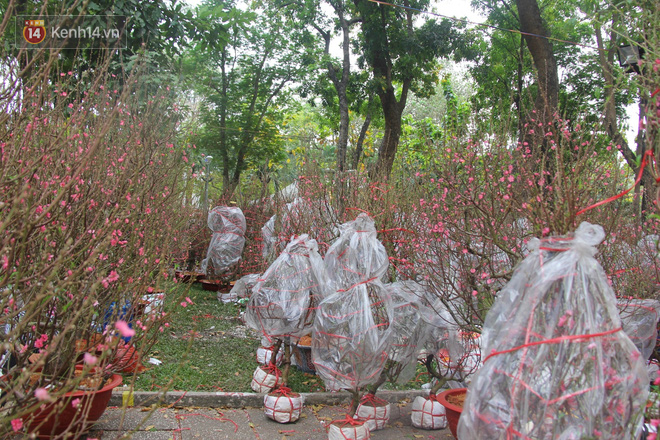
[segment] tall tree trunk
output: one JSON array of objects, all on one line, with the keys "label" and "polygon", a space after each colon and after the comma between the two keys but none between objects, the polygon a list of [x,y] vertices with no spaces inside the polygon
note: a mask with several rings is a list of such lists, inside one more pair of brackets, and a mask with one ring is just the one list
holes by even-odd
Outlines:
[{"label": "tall tree trunk", "polygon": [[[364,142],[371,122],[372,116],[372,111],[373,110],[369,109],[365,117],[365,119],[362,125],[360,133],[356,144],[356,148],[354,153],[353,162],[352,168],[356,170],[358,169],[360,159],[362,154]],[[371,105],[372,99],[373,101],[373,96],[370,96],[368,105]]]},{"label": "tall tree trunk", "polygon": [[402,112],[406,102],[397,101],[393,88],[391,88],[379,94],[382,106],[385,124],[382,142],[379,149],[378,158],[370,178],[387,180],[391,173],[402,130]]},{"label": "tall tree trunk", "polygon": [[[527,132],[523,138],[535,148],[540,143],[541,153],[547,153],[549,143],[544,134],[548,131],[548,124],[552,123],[558,110],[559,82],[556,62],[550,41],[546,38],[549,34],[544,26],[537,0],[516,0],[519,14],[521,28],[526,43],[532,57],[537,74],[537,84],[539,89],[534,108],[536,114],[527,116],[528,121],[535,120],[534,135]],[[543,123],[543,128],[539,130],[538,123]]]}]

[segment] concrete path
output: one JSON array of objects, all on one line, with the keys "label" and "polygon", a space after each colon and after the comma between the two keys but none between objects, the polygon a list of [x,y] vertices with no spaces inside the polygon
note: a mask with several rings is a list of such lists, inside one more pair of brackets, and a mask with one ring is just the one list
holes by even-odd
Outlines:
[{"label": "concrete path", "polygon": [[[134,440],[211,440],[219,439],[250,440],[327,440],[325,426],[333,420],[344,418],[347,410],[347,393],[315,393],[307,395],[302,417],[293,424],[280,424],[265,417],[263,407],[263,395],[246,393],[234,395],[227,393],[168,393],[166,400],[151,408],[143,406],[128,407],[110,406],[87,438],[102,440],[120,439],[129,433]],[[381,396],[391,402],[392,416],[385,429],[371,432],[371,440],[414,440],[419,439],[454,440],[449,429],[430,431],[412,428],[410,418],[412,400],[420,392],[383,392]],[[147,402],[150,397],[145,393],[134,396],[134,404]],[[111,404],[120,405],[122,395],[113,396]],[[261,405],[245,405],[261,401]]]}]

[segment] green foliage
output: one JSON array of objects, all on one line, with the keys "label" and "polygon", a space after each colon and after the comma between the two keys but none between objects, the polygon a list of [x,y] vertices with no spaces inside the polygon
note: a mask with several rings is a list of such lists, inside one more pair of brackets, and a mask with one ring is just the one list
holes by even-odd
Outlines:
[{"label": "green foliage", "polygon": [[284,160],[286,139],[280,133],[291,92],[290,85],[304,76],[310,62],[304,44],[310,37],[309,33],[296,27],[289,18],[269,9],[255,11],[243,11],[229,3],[208,1],[199,8],[198,15],[204,23],[205,32],[211,35],[225,32],[228,39],[205,46],[198,46],[187,53],[185,68],[192,78],[191,85],[202,98],[200,124],[195,140],[206,152],[218,157],[223,176],[223,191],[228,197],[238,184],[243,171],[257,168]]}]

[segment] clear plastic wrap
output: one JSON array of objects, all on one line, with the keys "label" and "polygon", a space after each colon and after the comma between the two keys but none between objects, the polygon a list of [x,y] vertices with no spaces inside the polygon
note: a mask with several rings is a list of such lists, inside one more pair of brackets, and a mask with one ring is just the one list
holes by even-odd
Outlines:
[{"label": "clear plastic wrap", "polygon": [[642,355],[645,360],[649,359],[655,348],[657,341],[658,334],[657,327],[659,317],[660,305],[660,301],[649,299],[619,299],[617,303],[624,331],[630,338]]},{"label": "clear plastic wrap", "polygon": [[329,248],[324,259],[330,283],[331,291],[346,290],[359,283],[374,279],[378,279],[385,276],[389,265],[389,260],[385,247],[378,239],[374,221],[368,215],[363,213],[353,221],[345,223],[340,226],[340,236]]},{"label": "clear plastic wrap", "polygon": [[208,227],[214,232],[209,245],[206,258],[201,263],[201,269],[208,277],[213,278],[218,277],[223,278],[227,278],[233,275],[235,271],[242,254],[245,243],[246,220],[241,209],[237,207],[218,206],[212,209],[208,215]]},{"label": "clear plastic wrap", "polygon": [[325,277],[323,260],[318,252],[317,242],[305,235],[292,239],[284,251],[266,271],[254,287],[246,311],[246,324],[259,331],[268,338],[299,337],[311,333],[314,320],[314,311],[324,295]]},{"label": "clear plastic wrap", "polygon": [[388,364],[388,375],[390,380],[395,380],[399,383],[406,383],[414,376],[418,354],[424,346],[425,339],[428,335],[426,324],[421,315],[420,304],[415,289],[419,285],[411,281],[402,281],[386,285],[387,295],[392,304],[393,318],[391,326],[392,334],[388,352],[388,356],[392,363]]},{"label": "clear plastic wrap", "polygon": [[262,255],[266,260],[271,261],[284,249],[290,237],[304,232],[316,239],[318,243],[325,243],[334,239],[338,234],[336,223],[336,213],[330,204],[324,200],[316,200],[297,197],[279,209],[277,214],[273,215],[264,225],[261,230],[263,242]]},{"label": "clear plastic wrap", "polygon": [[264,225],[261,230],[262,240],[263,240],[262,255],[264,259],[268,260],[275,251],[277,242],[277,237],[275,234],[275,225],[276,215],[273,215]]},{"label": "clear plastic wrap", "polygon": [[385,288],[378,280],[367,283],[359,284],[346,291],[339,291],[331,295],[320,303],[314,326],[315,335],[312,341],[312,357],[317,373],[323,379],[327,389],[333,391],[344,389],[356,390],[377,380],[387,360],[392,332],[390,326],[393,315],[393,309]]},{"label": "clear plastic wrap", "polygon": [[[419,337],[419,345],[426,354],[434,354],[437,361],[437,370],[440,375],[463,382],[467,381],[478,369],[481,365],[481,339],[478,334],[462,331],[449,310],[431,287],[412,281],[405,281],[398,283],[401,289],[416,298],[421,320],[425,325],[421,327],[424,334]],[[454,301],[453,306],[457,306],[458,301]]]},{"label": "clear plastic wrap", "polygon": [[253,287],[254,287],[262,276],[259,274],[249,274],[242,277],[236,281],[230,292],[234,296],[238,299],[243,298],[249,298],[251,295]]},{"label": "clear plastic wrap", "polygon": [[495,440],[513,438],[532,438],[537,440],[578,439],[636,439],[642,427],[642,415],[648,394],[648,377],[640,354],[622,329],[614,294],[601,267],[594,258],[596,246],[605,236],[602,227],[581,223],[573,237],[557,237],[529,241],[530,254],[515,270],[511,280],[499,294],[486,317],[482,334],[485,362],[471,382],[458,427],[458,438]]}]

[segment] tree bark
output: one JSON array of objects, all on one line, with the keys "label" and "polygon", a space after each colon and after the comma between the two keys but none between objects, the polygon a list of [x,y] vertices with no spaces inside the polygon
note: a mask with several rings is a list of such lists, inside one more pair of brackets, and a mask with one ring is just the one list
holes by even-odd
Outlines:
[{"label": "tree bark", "polygon": [[[358,169],[360,159],[362,154],[364,141],[366,137],[371,121],[372,117],[372,110],[368,110],[364,121],[356,144],[356,148],[354,153],[353,162],[352,168],[356,170]],[[369,100],[369,106],[372,101],[372,96]]]},{"label": "tree bark", "polygon": [[537,0],[516,0],[520,19],[521,29],[533,60],[537,73],[539,92],[536,99],[535,108],[537,114],[535,119],[545,122],[552,121],[558,108],[559,84],[556,61],[551,44],[548,38],[549,34],[544,26]]}]

